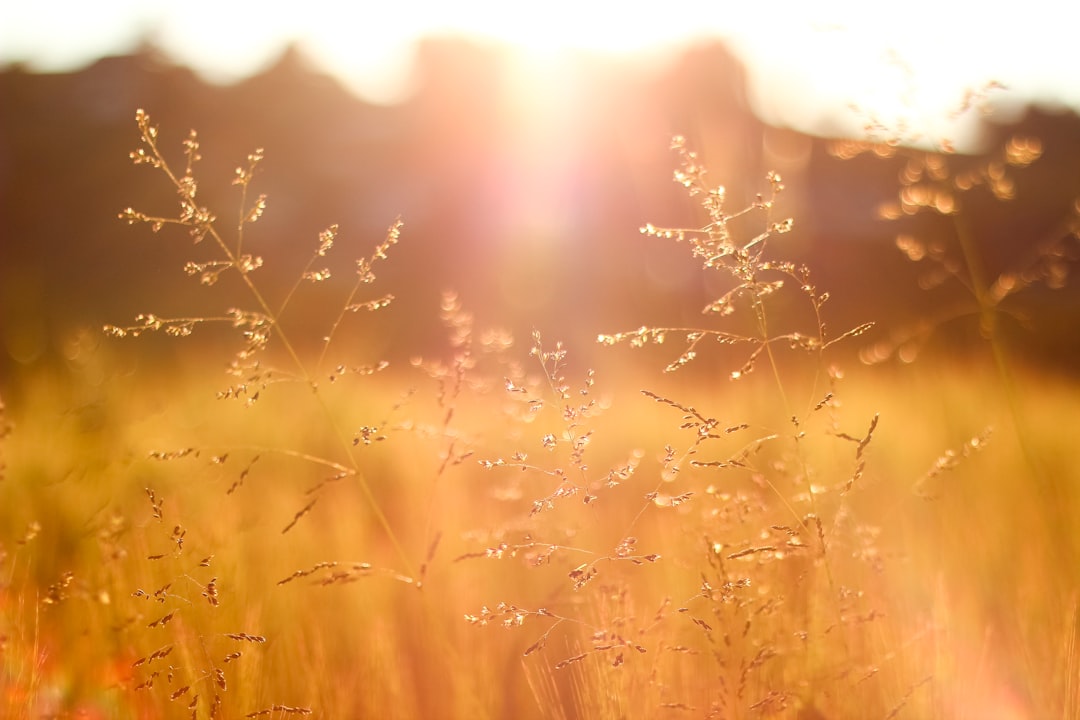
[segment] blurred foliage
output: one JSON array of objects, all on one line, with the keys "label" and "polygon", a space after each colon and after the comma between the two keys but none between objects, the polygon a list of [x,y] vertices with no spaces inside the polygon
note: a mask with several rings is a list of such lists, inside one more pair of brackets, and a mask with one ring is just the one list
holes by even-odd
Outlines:
[{"label": "blurred foliage", "polygon": [[[191,285],[181,268],[196,254],[183,240],[136,236],[115,218],[128,205],[154,214],[170,196],[167,186],[128,170],[130,113],[141,106],[179,136],[197,127],[205,152],[200,195],[212,208],[236,207],[232,169],[256,148],[267,148],[264,170],[253,182],[253,191],[268,195],[266,222],[251,235],[252,248],[280,259],[263,270],[263,282],[282,295],[292,279],[280,269],[295,266],[315,236],[330,223],[340,224],[343,242],[363,242],[401,215],[408,223],[411,240],[384,278],[408,320],[374,332],[396,357],[406,358],[438,334],[434,313],[442,289],[454,289],[486,319],[526,335],[533,328],[558,330],[567,342],[588,343],[595,328],[693,318],[713,293],[688,259],[637,233],[644,220],[682,226],[693,218],[677,189],[655,181],[671,173],[666,141],[685,134],[738,205],[751,201],[768,171],[779,172],[788,188],[778,212],[797,218],[787,257],[811,264],[820,285],[849,300],[837,321],[848,326],[875,319],[881,332],[913,322],[952,302],[955,287],[928,293],[917,290],[918,268],[896,267],[894,235],[914,232],[928,244],[948,237],[951,230],[923,217],[903,229],[876,216],[878,207],[896,198],[904,158],[836,160],[825,141],[762,125],[747,108],[743,71],[721,45],[702,45],[667,65],[611,64],[579,56],[548,69],[524,87],[514,62],[503,62],[499,48],[432,39],[419,52],[415,94],[400,106],[367,106],[310,68],[294,49],[261,74],[229,87],[206,85],[187,69],[170,65],[150,47],[131,57],[107,58],[70,75],[36,75],[14,66],[0,72],[0,320],[3,331],[2,376],[38,359],[58,357],[72,333],[129,316],[133,309],[169,315],[169,301]],[[1022,255],[1054,233],[1065,233],[1080,186],[1080,123],[1073,115],[1033,110],[1012,126],[985,125],[987,153],[994,153],[1014,134],[1040,139],[1044,157],[1017,177],[1015,199],[1005,204],[978,188],[966,200],[972,232],[989,258]],[[1073,283],[1060,293],[1028,292],[1017,322],[1009,325],[1032,356],[1072,368],[1080,303]],[[981,159],[954,158],[960,169]]]}]

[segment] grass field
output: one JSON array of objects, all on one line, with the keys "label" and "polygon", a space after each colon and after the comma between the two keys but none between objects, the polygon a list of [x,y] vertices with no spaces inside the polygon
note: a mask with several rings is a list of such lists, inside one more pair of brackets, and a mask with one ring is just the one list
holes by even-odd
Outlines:
[{"label": "grass field", "polygon": [[[478,326],[453,294],[443,296],[441,350],[386,369],[349,338],[368,312],[393,312],[375,277],[403,231],[397,225],[361,260],[320,327],[328,343],[292,339],[315,320],[266,301],[242,239],[263,200],[247,194],[257,156],[237,176],[244,197],[238,238],[195,202],[195,138],[186,143],[186,171],[166,165],[148,118],[140,115],[143,162],[169,174],[180,196],[180,214],[166,220],[125,212],[134,224],[180,225],[217,254],[191,270],[206,283],[234,281],[251,307],[224,320],[144,318],[132,327],[74,335],[56,365],[25,371],[6,398],[0,495],[0,716],[15,718],[291,717],[510,718],[1068,718],[1080,715],[1080,546],[1072,529],[1080,472],[1074,456],[1080,392],[1075,380],[1029,370],[992,331],[993,286],[973,285],[987,340],[961,355],[929,350],[918,362],[868,365],[855,360],[868,328],[825,330],[828,305],[803,269],[772,259],[773,242],[788,229],[765,197],[745,212],[765,230],[743,237],[694,157],[681,145],[677,177],[710,217],[702,229],[645,232],[679,241],[732,287],[695,331],[651,328],[604,336],[596,347],[564,348],[555,337],[516,338]],[[302,282],[323,282],[319,264],[334,244],[330,229],[316,243]],[[116,338],[156,330],[192,338]]]}]

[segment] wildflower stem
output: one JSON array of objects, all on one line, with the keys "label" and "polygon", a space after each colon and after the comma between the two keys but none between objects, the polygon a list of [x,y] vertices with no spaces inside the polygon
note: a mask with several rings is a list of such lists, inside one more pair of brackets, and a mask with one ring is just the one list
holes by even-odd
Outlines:
[{"label": "wildflower stem", "polygon": [[[213,239],[231,266],[237,269],[244,284],[273,328],[303,381],[314,389],[320,409],[346,456],[364,495],[380,526],[386,534],[408,575],[414,576],[411,562],[366,479],[360,471],[351,441],[340,428],[324,398],[318,394],[316,382],[289,337],[280,324],[280,313],[274,311],[262,293],[252,280],[248,271],[241,263],[239,254],[233,252],[215,227],[213,216],[194,218],[185,223],[200,230]],[[191,165],[197,157],[193,147],[189,147],[188,162],[188,173],[184,179],[178,177],[171,168],[158,147],[156,130],[149,124],[149,117],[140,111],[138,115],[142,139],[151,150],[154,160],[153,164],[165,174],[181,196],[182,202],[194,206],[194,186],[190,179]],[[245,221],[244,209],[241,205],[241,217],[238,227],[238,251]],[[247,182],[241,182],[246,197]]]}]

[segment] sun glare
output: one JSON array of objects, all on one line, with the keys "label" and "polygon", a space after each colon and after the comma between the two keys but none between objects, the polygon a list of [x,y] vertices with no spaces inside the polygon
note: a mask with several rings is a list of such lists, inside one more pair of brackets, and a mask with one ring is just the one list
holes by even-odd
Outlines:
[{"label": "sun glare", "polygon": [[[458,36],[499,46],[507,50],[508,61],[532,75],[542,65],[561,62],[561,57],[574,52],[623,57],[648,55],[689,41],[697,32],[687,30],[686,13],[671,13],[669,7],[651,12],[628,12],[612,3],[576,3],[560,0],[523,13],[522,7],[486,0],[458,4],[432,3],[346,10],[313,7],[293,30],[308,54],[334,71],[351,87],[372,100],[390,103],[407,95],[410,90],[409,64],[416,41],[427,36]],[[700,34],[707,35],[709,29],[703,27]]]},{"label": "sun glare", "polygon": [[848,107],[892,123],[911,122],[928,135],[947,130],[926,122],[960,105],[965,93],[995,79],[1025,98],[1080,106],[1080,86],[1073,75],[1068,32],[1080,11],[1042,5],[1050,0],[1030,0],[1025,10],[1059,18],[1057,22],[1029,36],[1005,15],[974,15],[962,4],[913,0],[887,18],[846,0],[825,0],[812,4],[780,3],[757,8],[704,0],[674,0],[636,8],[605,0],[552,0],[541,5],[509,4],[486,0],[445,3],[425,1],[348,5],[322,0],[288,6],[197,0],[180,4],[132,0],[102,0],[90,10],[71,4],[60,18],[41,3],[5,3],[0,9],[0,62],[20,61],[47,71],[72,69],[102,54],[127,52],[147,40],[215,82],[232,82],[272,64],[286,43],[298,43],[310,57],[370,101],[385,103],[399,102],[411,93],[411,57],[417,41],[431,35],[455,35],[501,44],[539,63],[566,51],[639,56],[679,47],[705,38],[726,40],[747,64],[754,108],[768,122],[811,132],[855,131],[862,125]]},{"label": "sun glare", "polygon": [[487,37],[528,53],[547,54],[564,50],[583,50],[606,53],[621,53],[638,52],[687,37],[687,26],[681,13],[673,13],[669,6],[657,7],[650,11],[631,11],[612,3],[587,3],[559,0],[545,4],[539,9],[523,12],[519,6],[496,2],[473,2],[463,9],[455,5],[454,14],[445,18],[435,30],[448,30]]}]

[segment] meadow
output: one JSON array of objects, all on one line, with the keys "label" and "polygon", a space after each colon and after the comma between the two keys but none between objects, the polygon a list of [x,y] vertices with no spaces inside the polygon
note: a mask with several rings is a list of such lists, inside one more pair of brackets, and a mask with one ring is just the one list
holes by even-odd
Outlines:
[{"label": "meadow", "polygon": [[[708,303],[697,327],[596,328],[596,346],[568,347],[559,338],[480,326],[453,290],[434,308],[444,332],[405,363],[385,363],[376,334],[393,332],[394,297],[380,287],[379,272],[408,238],[408,217],[362,247],[344,246],[333,224],[311,241],[310,260],[284,288],[264,288],[254,235],[269,231],[257,182],[262,150],[251,153],[234,176],[239,210],[201,205],[198,135],[180,141],[138,112],[135,165],[172,194],[174,209],[161,215],[130,207],[120,214],[135,235],[191,242],[192,298],[162,298],[176,315],[146,315],[67,338],[63,361],[26,375],[4,413],[0,491],[0,715],[13,718],[319,717],[456,718],[1068,718],[1080,716],[1080,546],[1072,529],[1080,471],[1073,455],[1080,395],[1075,379],[1025,364],[1022,345],[1001,329],[1011,299],[1030,288],[1065,284],[1074,240],[1067,234],[1038,249],[1028,264],[991,273],[962,231],[954,248],[900,235],[896,263],[921,262],[935,282],[956,282],[970,292],[966,312],[947,319],[975,329],[976,341],[958,350],[933,318],[907,335],[863,324],[834,328],[830,309],[847,301],[815,285],[813,268],[785,260],[785,241],[798,225],[775,213],[784,180],[770,174],[748,207],[732,207],[693,149],[676,137],[672,165],[701,223],[690,228],[658,228],[642,217],[642,233],[697,261],[723,291]],[[1016,138],[979,172],[952,175],[947,152],[912,152],[890,214],[960,216],[964,193],[988,190],[1007,202],[1014,172],[1038,159],[1037,142]],[[837,152],[900,153],[893,144],[848,144]]]}]

